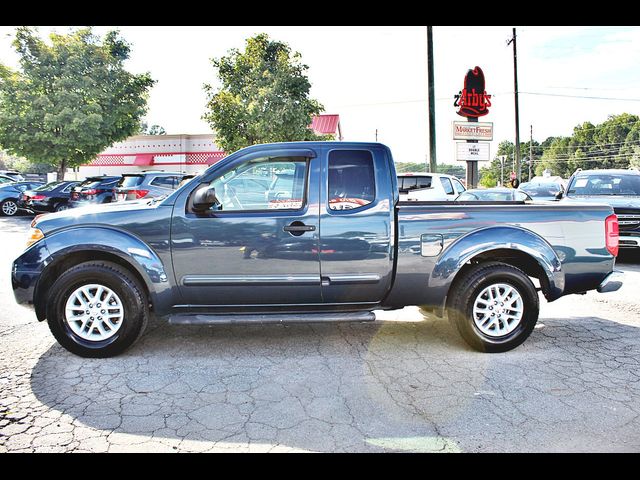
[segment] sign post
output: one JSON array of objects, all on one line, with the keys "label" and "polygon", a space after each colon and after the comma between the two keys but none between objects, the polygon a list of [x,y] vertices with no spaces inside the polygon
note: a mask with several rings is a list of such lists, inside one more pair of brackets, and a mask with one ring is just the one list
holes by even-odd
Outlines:
[{"label": "sign post", "polygon": [[[485,87],[485,81],[484,74],[481,68],[477,66],[473,69],[469,69],[465,77],[463,89],[455,96],[454,106],[460,108],[456,113],[461,116],[466,117],[469,123],[475,123],[479,125],[469,125],[468,131],[477,133],[482,130],[478,121],[478,117],[488,114],[488,109],[491,105],[491,95],[487,94]],[[483,160],[489,160],[487,147],[487,158],[480,158],[480,149],[474,149],[470,146],[468,151],[469,155],[465,158],[456,158],[459,160],[464,160],[467,162],[466,175],[466,180],[467,188],[476,188],[479,180],[478,161]],[[480,140],[472,135],[471,137],[467,137],[466,143],[477,144]],[[454,140],[456,137],[456,128],[454,123]],[[478,152],[474,160],[472,152]],[[491,140],[492,138],[492,123],[491,125]]]}]

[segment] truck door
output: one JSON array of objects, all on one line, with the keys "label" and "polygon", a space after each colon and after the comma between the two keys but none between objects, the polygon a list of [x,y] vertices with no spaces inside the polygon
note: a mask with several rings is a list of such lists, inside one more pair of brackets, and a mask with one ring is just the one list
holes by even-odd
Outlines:
[{"label": "truck door", "polygon": [[203,213],[190,212],[188,198],[200,183],[179,197],[174,208],[171,238],[174,273],[185,304],[204,306],[281,305],[315,303],[321,303],[318,243],[319,228],[318,193],[320,165],[312,150],[302,149],[276,152],[252,152],[202,179],[214,186],[220,204]]},{"label": "truck door", "polygon": [[323,160],[323,179],[321,183],[320,254],[323,302],[328,303],[376,303],[381,301],[389,290],[392,280],[395,222],[394,224],[393,185],[386,150],[380,146],[366,149],[350,148],[330,150]]}]

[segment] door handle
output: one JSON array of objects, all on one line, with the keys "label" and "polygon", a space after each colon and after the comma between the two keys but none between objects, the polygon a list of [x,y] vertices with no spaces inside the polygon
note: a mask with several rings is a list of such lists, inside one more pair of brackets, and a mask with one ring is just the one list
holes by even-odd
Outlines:
[{"label": "door handle", "polygon": [[315,231],[316,227],[313,225],[306,225],[302,222],[296,221],[288,225],[283,227],[283,230],[288,232],[293,235],[297,236],[309,231]]}]

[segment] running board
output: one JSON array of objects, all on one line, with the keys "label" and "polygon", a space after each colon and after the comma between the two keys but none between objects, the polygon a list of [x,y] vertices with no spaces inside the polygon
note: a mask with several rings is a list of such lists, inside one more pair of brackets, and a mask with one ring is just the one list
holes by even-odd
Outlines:
[{"label": "running board", "polygon": [[303,313],[245,314],[182,314],[172,315],[169,319],[169,324],[180,325],[215,325],[238,324],[269,324],[312,323],[355,322],[370,322],[375,320],[375,313],[366,311],[364,312],[315,313]]}]

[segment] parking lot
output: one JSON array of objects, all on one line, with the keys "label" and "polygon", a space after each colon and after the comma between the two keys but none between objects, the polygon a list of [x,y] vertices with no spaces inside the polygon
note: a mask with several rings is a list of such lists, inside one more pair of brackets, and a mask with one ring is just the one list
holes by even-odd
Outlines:
[{"label": "parking lot", "polygon": [[14,303],[9,276],[11,260],[22,250],[31,217],[21,216],[13,218],[0,217],[0,440],[0,452],[227,451],[319,451],[323,452],[398,451],[431,452],[576,451],[639,452],[640,444],[640,255],[623,252],[617,268],[627,273],[624,287],[616,293],[565,297],[553,303],[543,302],[539,324],[525,344],[508,353],[488,355],[471,350],[444,319],[423,316],[415,306],[396,312],[379,312],[380,323],[364,324],[182,327],[153,324],[141,341],[123,355],[108,359],[85,359],[72,355],[57,345],[45,324],[37,322],[32,311]]}]

